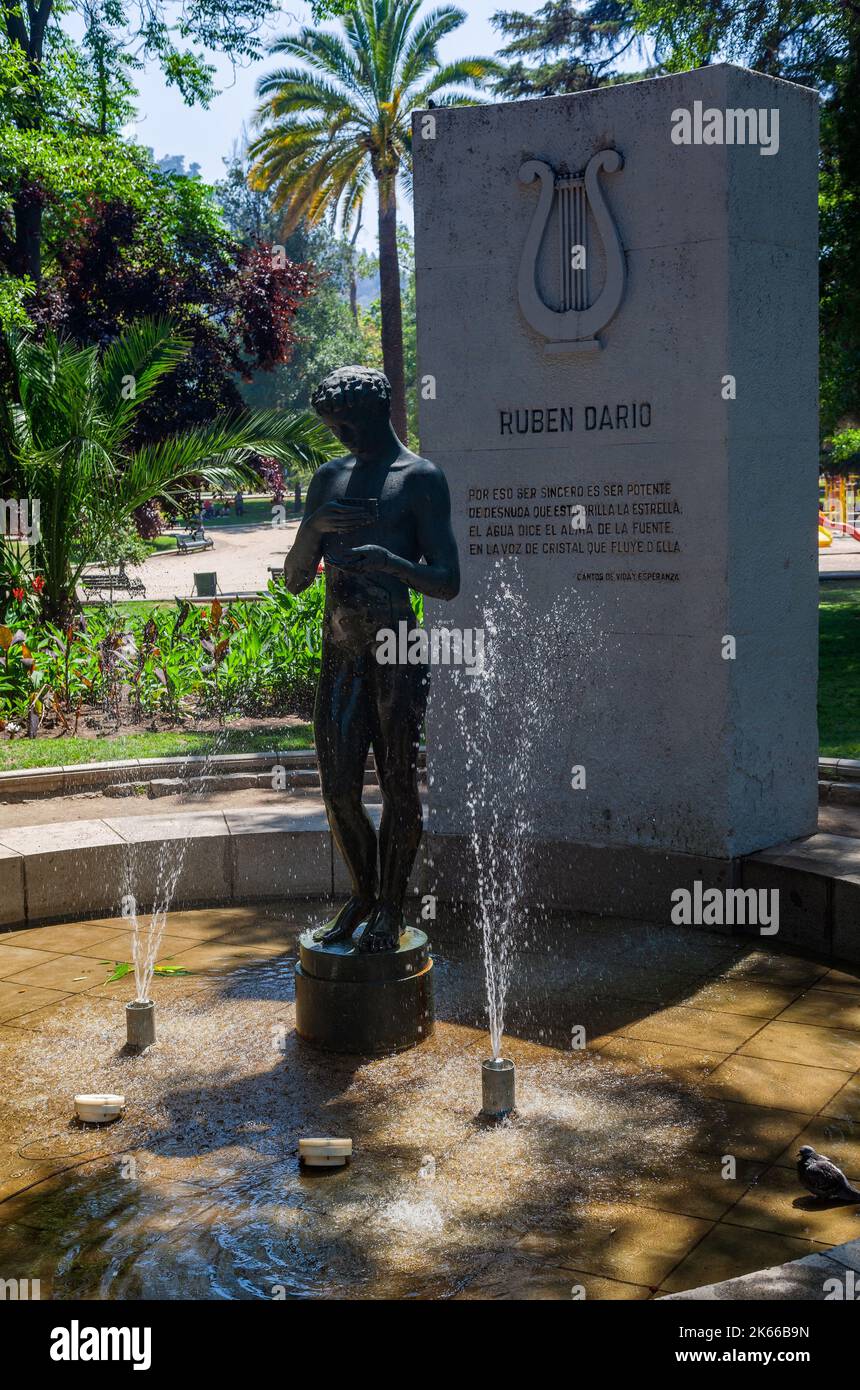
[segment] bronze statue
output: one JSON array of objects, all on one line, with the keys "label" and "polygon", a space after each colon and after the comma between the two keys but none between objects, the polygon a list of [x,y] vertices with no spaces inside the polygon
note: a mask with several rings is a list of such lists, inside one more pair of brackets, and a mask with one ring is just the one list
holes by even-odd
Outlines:
[{"label": "bronze statue", "polygon": [[[352,365],[331,373],[317,388],[311,400],[317,414],[351,453],[320,466],[309,485],[302,524],[284,566],[289,591],[299,593],[313,583],[321,557],[325,560],[326,588],[321,671],[314,712],[314,729],[322,788],[329,824],[352,878],[352,895],[318,939],[324,944],[347,940],[364,923],[357,945],[363,953],[398,949],[406,888],[423,830],[417,779],[417,760],[429,684],[427,665],[385,664],[376,659],[380,630],[417,627],[408,590],[447,600],[459,593],[458,552],[450,521],[450,498],[444,474],[435,464],[410,452],[395,434],[390,421],[390,384],[382,372]],[[383,801],[379,840],[361,802],[365,764],[372,745]]]}]

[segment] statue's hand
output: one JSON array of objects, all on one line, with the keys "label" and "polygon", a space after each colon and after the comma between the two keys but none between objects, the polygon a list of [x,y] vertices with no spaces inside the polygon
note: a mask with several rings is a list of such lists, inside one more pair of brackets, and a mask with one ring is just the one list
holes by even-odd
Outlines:
[{"label": "statue's hand", "polygon": [[314,527],[320,534],[343,532],[370,525],[375,519],[374,511],[361,501],[335,499],[323,505],[314,512],[310,520]]},{"label": "statue's hand", "polygon": [[394,558],[386,548],[371,544],[358,547],[343,552],[333,563],[347,569],[359,572],[385,572]]}]

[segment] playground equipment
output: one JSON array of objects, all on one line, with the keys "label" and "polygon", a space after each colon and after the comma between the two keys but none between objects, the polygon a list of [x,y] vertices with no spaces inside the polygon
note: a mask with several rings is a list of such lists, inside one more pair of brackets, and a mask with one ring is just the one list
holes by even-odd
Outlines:
[{"label": "playground equipment", "polygon": [[853,475],[839,477],[823,478],[820,485],[819,534],[819,546],[823,547],[832,544],[833,534],[847,536],[860,542],[860,478]]}]

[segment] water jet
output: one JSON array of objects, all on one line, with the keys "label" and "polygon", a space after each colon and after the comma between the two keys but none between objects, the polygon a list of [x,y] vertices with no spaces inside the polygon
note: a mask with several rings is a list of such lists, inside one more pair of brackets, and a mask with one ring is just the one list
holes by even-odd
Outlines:
[{"label": "water jet", "polygon": [[492,1119],[502,1119],[515,1110],[515,1065],[510,1059],[492,1058],[482,1062],[482,1115]]},{"label": "water jet", "polygon": [[136,1000],[126,1004],[127,1042],[128,1047],[139,1052],[154,1044],[156,1040],[154,1001]]}]

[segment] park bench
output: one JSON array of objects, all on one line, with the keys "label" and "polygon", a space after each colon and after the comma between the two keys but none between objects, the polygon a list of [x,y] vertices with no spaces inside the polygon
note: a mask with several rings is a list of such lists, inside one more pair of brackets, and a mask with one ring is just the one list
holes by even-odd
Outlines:
[{"label": "park bench", "polygon": [[177,549],[179,554],[190,554],[208,550],[214,547],[214,541],[201,533],[185,537],[177,537]]},{"label": "park bench", "polygon": [[109,572],[84,574],[81,578],[81,585],[86,594],[100,599],[106,592],[111,600],[116,592],[126,593],[131,597],[146,598],[146,589],[142,580],[129,576],[126,572],[124,566],[120,565],[117,575]]}]

